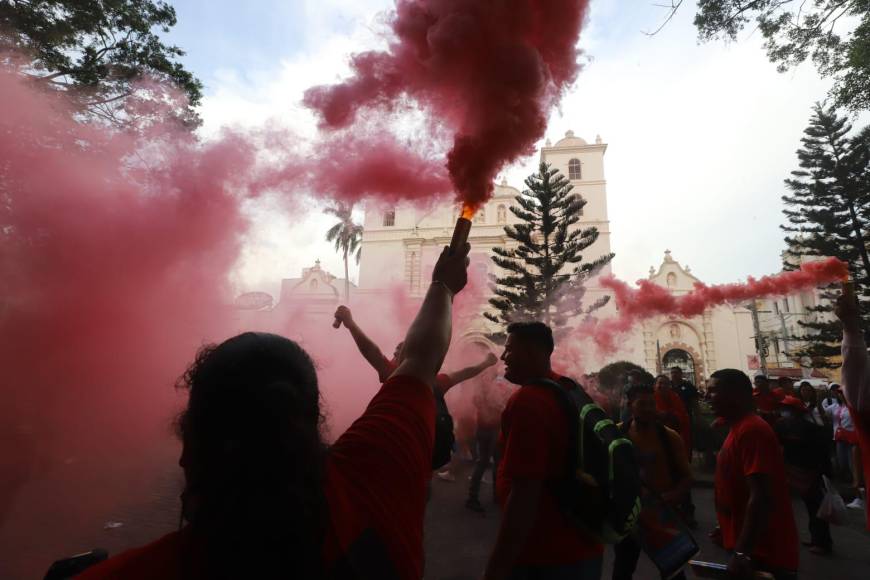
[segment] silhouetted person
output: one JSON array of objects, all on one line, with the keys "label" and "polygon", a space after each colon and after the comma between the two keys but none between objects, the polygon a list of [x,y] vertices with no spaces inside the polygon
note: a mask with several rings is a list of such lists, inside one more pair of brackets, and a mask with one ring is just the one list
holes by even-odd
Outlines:
[{"label": "silhouetted person", "polygon": [[792,487],[802,499],[807,509],[810,539],[806,544],[812,553],[826,555],[832,553],[833,543],[828,522],[817,517],[824,495],[823,475],[831,476],[830,450],[828,432],[824,425],[819,425],[809,416],[810,412],[801,400],[787,395],[780,404],[779,417],[773,426],[782,446],[784,458]]},{"label": "silhouetted person", "polygon": [[509,393],[506,386],[500,381],[495,368],[489,368],[471,382],[474,392],[472,400],[476,414],[476,422],[475,445],[478,455],[469,485],[469,495],[465,505],[468,509],[481,513],[485,511],[480,501],[480,489],[483,478],[490,465],[494,465],[492,482],[493,498],[495,494],[495,473],[497,469],[497,443],[500,430],[501,415],[506,403]]},{"label": "silhouetted person", "polygon": [[851,460],[854,482],[858,489],[856,498],[848,507],[865,509],[867,530],[870,530],[870,509],[865,508],[866,498],[861,497],[861,478],[865,484],[870,480],[870,359],[861,327],[858,303],[851,284],[844,284],[842,293],[837,302],[835,313],[843,324],[842,359],[842,376],[844,396],[855,430],[857,445],[853,447]]},{"label": "silhouetted person", "polygon": [[781,402],[783,397],[773,392],[770,387],[770,382],[767,376],[763,374],[757,374],[754,378],[754,391],[753,396],[757,413],[771,423],[775,422],[780,402]]},{"label": "silhouetted person", "polygon": [[[657,406],[658,393],[650,386],[638,385],[627,392],[631,414],[629,421],[620,425],[621,430],[633,442],[642,481],[646,489],[655,493],[665,502],[677,508],[692,485],[692,478],[684,445],[681,436],[662,422]],[[632,580],[641,551],[640,542],[631,534],[614,546],[614,559],[613,580]],[[685,579],[684,572],[679,572],[673,579]],[[655,514],[649,519],[658,520]],[[643,511],[641,519],[645,516]]]},{"label": "silhouetted person", "polygon": [[569,458],[569,448],[572,435],[569,431],[569,418],[557,399],[557,394],[546,387],[532,384],[539,379],[549,379],[558,382],[561,377],[551,369],[550,360],[554,347],[552,330],[541,322],[511,323],[507,329],[507,339],[502,357],[505,364],[505,379],[521,387],[510,397],[502,416],[502,431],[499,443],[501,454],[497,477],[498,502],[503,506],[503,515],[498,535],[485,572],[484,580],[546,580],[568,578],[575,580],[598,580],[601,574],[603,546],[572,523],[560,508],[549,482],[564,477]]},{"label": "silhouetted person", "polygon": [[327,450],[322,438],[321,396],[315,368],[307,353],[295,342],[273,334],[246,333],[202,350],[183,379],[190,398],[179,422],[183,448],[180,462],[186,479],[182,502],[185,526],[147,546],[125,552],[84,573],[80,578],[166,579],[365,578],[419,580],[423,573],[423,520],[434,436],[435,407],[432,389],[450,341],[452,297],[465,286],[468,244],[460,255],[450,256],[445,248],[434,269],[432,283],[405,340],[404,360],[375,396],[362,416]]},{"label": "silhouetted person", "polygon": [[792,509],[782,450],[772,427],[755,413],[752,386],[748,376],[736,369],[723,369],[712,373],[709,388],[713,410],[731,429],[717,457],[715,480],[715,495],[716,509],[723,547],[734,552],[727,566],[730,577],[749,580],[757,569],[772,573],[777,580],[796,578],[798,563],[798,537]]}]

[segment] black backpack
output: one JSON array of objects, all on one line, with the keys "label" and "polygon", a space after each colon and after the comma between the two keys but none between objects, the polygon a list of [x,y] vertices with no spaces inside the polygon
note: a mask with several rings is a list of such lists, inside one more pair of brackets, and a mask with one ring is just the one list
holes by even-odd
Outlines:
[{"label": "black backpack", "polygon": [[548,379],[535,380],[532,384],[546,387],[556,394],[556,398],[568,418],[570,432],[576,434],[570,441],[565,476],[551,483],[551,488],[562,510],[575,525],[604,543],[617,543],[631,532],[637,523],[641,507],[641,484],[633,444],[624,436],[602,408],[574,381],[563,376],[558,383]]},{"label": "black backpack", "polygon": [[450,462],[455,444],[454,427],[453,419],[446,404],[444,396],[437,388],[434,392],[436,408],[435,423],[435,435],[432,462],[432,469],[439,469]]}]

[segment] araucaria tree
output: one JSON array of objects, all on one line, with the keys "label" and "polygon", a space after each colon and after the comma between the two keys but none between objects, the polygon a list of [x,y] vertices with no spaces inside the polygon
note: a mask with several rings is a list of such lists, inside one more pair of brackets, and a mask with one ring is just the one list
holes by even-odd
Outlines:
[{"label": "araucaria tree", "polygon": [[[870,260],[867,249],[868,237],[867,227],[870,216],[870,126],[854,133],[846,118],[837,115],[835,110],[816,105],[798,153],[799,167],[785,183],[790,192],[782,198],[786,205],[784,212],[787,222],[782,228],[786,233],[785,268],[790,269],[797,267],[802,256],[834,256],[848,263],[862,306],[862,318],[867,329],[870,292]],[[816,320],[798,321],[806,330],[803,347],[789,354],[800,358],[808,357],[815,368],[835,368],[840,365],[832,358],[839,354],[840,326],[832,317],[824,315],[833,309],[829,303],[811,309],[819,315]],[[825,292],[829,299],[834,297],[833,292]]]},{"label": "araucaria tree", "polygon": [[494,312],[484,313],[488,319],[502,327],[514,321],[541,320],[555,329],[565,325],[572,317],[589,313],[603,306],[609,298],[605,296],[587,307],[583,306],[584,283],[612,260],[614,254],[608,253],[584,262],[582,252],[594,244],[599,236],[598,228],[578,226],[586,202],[580,195],[572,193],[573,186],[559,171],[542,162],[538,173],[530,176],[524,181],[528,189],[514,199],[518,203],[509,210],[523,222],[504,227],[505,234],[516,243],[506,247],[494,247],[493,262],[506,272],[504,276],[495,278],[494,297],[489,300]]}]

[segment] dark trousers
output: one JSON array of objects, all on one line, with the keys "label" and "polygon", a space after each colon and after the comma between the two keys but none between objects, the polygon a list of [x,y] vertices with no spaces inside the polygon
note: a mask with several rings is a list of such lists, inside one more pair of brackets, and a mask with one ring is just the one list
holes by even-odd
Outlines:
[{"label": "dark trousers", "polygon": [[824,496],[822,477],[818,477],[815,482],[804,497],[802,498],[807,509],[809,520],[809,531],[812,544],[827,549],[832,549],[832,539],[830,531],[830,526],[828,522],[817,517],[817,514]]},{"label": "dark trousers", "polygon": [[472,474],[469,490],[469,499],[479,500],[480,489],[482,478],[492,462],[493,466],[493,496],[495,496],[495,474],[496,468],[495,455],[498,433],[498,427],[478,427],[475,439],[478,455],[474,470]]},{"label": "dark trousers", "polygon": [[[630,535],[614,546],[614,552],[615,554],[612,580],[632,580],[641,551],[641,546],[635,537]],[[681,572],[672,578],[675,580],[685,580],[686,578],[683,572]]]}]

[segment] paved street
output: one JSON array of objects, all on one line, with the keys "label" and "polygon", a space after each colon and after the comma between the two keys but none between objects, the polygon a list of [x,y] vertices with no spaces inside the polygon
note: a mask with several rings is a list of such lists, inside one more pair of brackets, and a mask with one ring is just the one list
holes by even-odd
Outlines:
[{"label": "paved street", "polygon": [[[128,547],[142,544],[176,528],[178,524],[179,469],[167,455],[149,493],[107,513],[96,514],[90,519],[71,520],[64,516],[64,498],[48,492],[47,484],[33,484],[20,499],[28,505],[19,509],[17,515],[0,530],[0,578],[7,580],[40,578],[53,558],[98,546],[116,553]],[[434,479],[432,500],[429,506],[426,525],[427,580],[477,580],[495,536],[499,519],[497,511],[490,502],[490,486],[484,486],[483,499],[489,510],[484,517],[464,509],[469,466],[465,465],[454,484]],[[870,576],[870,535],[860,529],[860,512],[850,510],[850,526],[834,528],[835,556],[828,558],[815,556],[803,549],[801,556],[801,578],[816,580],[867,580]],[[697,537],[702,550],[701,559],[725,561],[725,553],[707,540],[706,533],[713,525],[712,490],[707,487],[694,490],[700,524]],[[25,522],[28,518],[36,520],[40,534],[17,535],[14,521]],[[642,557],[636,578],[645,580],[656,577],[651,564]],[[806,536],[806,517],[803,505],[795,503],[795,511],[801,533]],[[607,553],[604,578],[609,578],[612,555]],[[105,529],[106,522],[118,522],[121,526]]]},{"label": "paved street", "polygon": [[[489,503],[489,493],[482,494],[489,511],[484,517],[464,509],[464,503],[467,491],[467,472],[459,475],[455,484],[435,479],[432,500],[427,516],[426,528],[427,580],[478,580],[483,569],[489,548],[494,540],[499,520],[497,509]],[[850,510],[850,526],[832,528],[836,553],[831,557],[818,557],[801,548],[800,578],[815,580],[867,580],[870,576],[870,535],[862,530],[860,524],[862,513],[856,510]],[[697,559],[720,562],[726,561],[726,553],[708,540],[707,533],[715,523],[712,489],[707,486],[693,490],[700,527],[695,535],[702,552]],[[635,577],[640,580],[654,579],[658,576],[649,560],[642,556]],[[795,502],[794,507],[799,529],[803,539],[807,539],[806,511],[802,503]],[[603,578],[609,578],[612,567],[612,550],[607,550]]]}]

